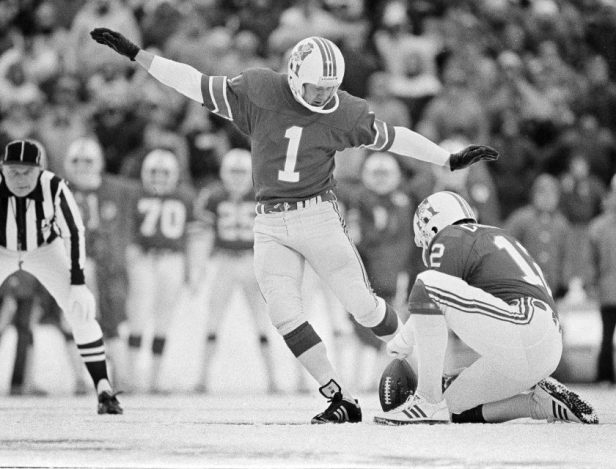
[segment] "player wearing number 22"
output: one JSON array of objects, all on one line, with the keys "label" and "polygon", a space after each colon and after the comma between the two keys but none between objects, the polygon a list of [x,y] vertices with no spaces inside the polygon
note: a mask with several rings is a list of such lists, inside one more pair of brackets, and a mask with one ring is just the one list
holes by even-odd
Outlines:
[{"label": "player wearing number 22", "polygon": [[398,330],[398,316],[370,287],[362,263],[352,242],[349,238],[334,195],[334,153],[345,148],[362,146],[369,149],[393,152],[455,169],[462,168],[482,159],[495,159],[499,154],[487,146],[471,146],[454,155],[407,128],[394,127],[378,119],[369,109],[366,101],[339,90],[345,71],[344,58],[336,45],[327,39],[312,37],[300,41],[291,51],[286,74],[266,69],[249,69],[236,77],[208,76],[188,65],[164,59],[141,49],[120,34],[105,28],[97,28],[90,33],[93,39],[136,61],[157,80],[205,106],[208,110],[231,121],[251,138],[252,168],[257,204],[255,221],[254,268],[272,322],[292,352],[318,383],[321,394],[331,401],[328,408],[313,418],[312,423],[361,422],[361,409],[330,363],[323,343],[306,318],[301,301],[301,285],[305,261],[326,282],[347,310],[363,325],[385,340]]},{"label": "player wearing number 22", "polygon": [[[404,360],[415,349],[418,365],[418,383],[416,392],[398,407],[375,418],[375,422],[384,424],[500,422],[519,418],[586,423],[598,423],[593,407],[579,396],[549,376],[557,368],[562,352],[562,336],[555,304],[540,268],[520,243],[500,228],[478,224],[474,213],[468,203],[456,193],[443,191],[431,195],[418,206],[414,218],[415,243],[423,249],[424,264],[429,268],[417,276],[409,297],[410,319],[387,345],[388,353]],[[458,374],[442,394],[442,379],[449,328],[479,355],[478,359]]]}]

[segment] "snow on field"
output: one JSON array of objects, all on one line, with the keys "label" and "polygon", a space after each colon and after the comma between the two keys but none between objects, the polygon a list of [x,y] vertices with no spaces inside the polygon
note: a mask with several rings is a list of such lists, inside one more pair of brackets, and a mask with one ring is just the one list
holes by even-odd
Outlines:
[{"label": "snow on field", "polygon": [[[465,425],[385,427],[372,424],[372,417],[380,410],[376,393],[358,395],[364,411],[364,423],[338,426],[312,426],[307,424],[313,415],[324,409],[325,403],[311,382],[309,395],[293,395],[298,372],[291,355],[278,335],[272,329],[270,337],[276,360],[276,377],[283,394],[268,396],[264,394],[266,381],[251,318],[241,297],[235,294],[220,333],[220,346],[211,371],[211,394],[206,396],[186,394],[197,378],[206,311],[202,297],[180,304],[170,336],[163,373],[168,389],[177,393],[168,396],[120,395],[126,411],[123,416],[97,416],[95,396],[72,397],[72,374],[61,337],[54,328],[41,326],[35,329],[33,375],[36,386],[51,394],[47,397],[0,397],[0,467],[181,468],[187,467],[304,468],[474,467],[553,467],[616,467],[616,390],[582,386],[575,388],[597,406],[602,425],[588,426],[520,421],[497,425]],[[14,331],[9,330],[0,340],[0,395],[8,391],[14,348]],[[364,372],[348,365],[348,357],[355,352],[347,348],[345,357],[331,357],[342,364],[342,375],[350,385]],[[313,322],[333,356],[327,318],[312,316]],[[587,326],[572,327],[570,331],[584,333]],[[586,368],[594,359],[587,353],[583,362]],[[595,345],[599,341],[594,335],[587,341]]]},{"label": "snow on field", "polygon": [[0,406],[0,467],[95,467],[182,468],[186,467],[307,468],[470,467],[589,467],[616,467],[616,408],[613,389],[580,387],[576,390],[597,405],[602,424],[597,426],[558,423],[552,424],[523,420],[495,425],[451,425],[384,427],[372,423],[372,417],[379,410],[377,396],[372,394],[360,395],[365,421],[360,424],[313,426],[305,422],[324,406],[321,398],[314,396],[284,394],[273,396],[218,393],[207,396],[175,395],[167,396],[132,395],[121,398],[127,412],[121,416],[96,416],[94,397],[5,397]]}]

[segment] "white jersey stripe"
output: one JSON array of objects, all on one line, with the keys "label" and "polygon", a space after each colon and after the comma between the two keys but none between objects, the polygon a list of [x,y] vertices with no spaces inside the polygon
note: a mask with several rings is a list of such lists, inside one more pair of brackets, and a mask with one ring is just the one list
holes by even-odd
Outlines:
[{"label": "white jersey stripe", "polygon": [[[29,200],[27,203],[33,207],[29,206],[26,212],[26,226],[36,226],[37,223],[35,205],[35,201]],[[32,247],[38,247],[37,239],[38,235],[38,230],[32,229],[28,229],[26,232],[26,245],[24,248],[26,251]]]},{"label": "white jersey stripe", "polygon": [[6,225],[6,248],[10,250],[16,251],[18,248],[17,244],[18,240],[16,217],[16,206],[14,198],[10,198],[8,205]]},{"label": "white jersey stripe", "polygon": [[387,125],[382,121],[378,119],[375,119],[373,125],[375,132],[375,138],[372,144],[364,146],[367,148],[373,150],[378,151],[384,148],[387,144],[389,140]]},{"label": "white jersey stripe", "polygon": [[227,96],[227,77],[223,76],[212,76],[208,78],[208,99],[205,99],[205,104],[210,111],[228,120],[233,120],[231,108]]}]

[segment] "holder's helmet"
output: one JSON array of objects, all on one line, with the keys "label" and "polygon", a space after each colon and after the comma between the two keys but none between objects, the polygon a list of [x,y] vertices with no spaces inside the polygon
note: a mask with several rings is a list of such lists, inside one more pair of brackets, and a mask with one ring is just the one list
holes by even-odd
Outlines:
[{"label": "holder's helmet", "polygon": [[424,199],[417,208],[414,217],[413,223],[415,244],[423,249],[423,262],[428,268],[428,254],[431,243],[435,236],[446,227],[461,221],[477,222],[476,216],[467,201],[456,193],[448,191],[442,191],[433,194]]}]

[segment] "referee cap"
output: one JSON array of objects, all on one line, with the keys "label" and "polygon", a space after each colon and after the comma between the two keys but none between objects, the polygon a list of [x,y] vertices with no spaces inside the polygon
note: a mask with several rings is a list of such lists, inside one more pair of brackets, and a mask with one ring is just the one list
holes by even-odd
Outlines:
[{"label": "referee cap", "polygon": [[6,145],[4,155],[2,159],[2,165],[18,165],[41,166],[42,152],[41,147],[31,140],[14,140]]}]

